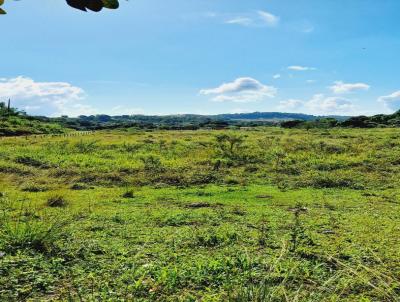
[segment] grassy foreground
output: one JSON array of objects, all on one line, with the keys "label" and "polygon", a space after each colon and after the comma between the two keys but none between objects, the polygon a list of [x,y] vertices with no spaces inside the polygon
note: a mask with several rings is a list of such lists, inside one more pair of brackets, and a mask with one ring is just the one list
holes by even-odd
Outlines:
[{"label": "grassy foreground", "polygon": [[2,138],[0,144],[0,301],[288,301],[400,301],[400,133],[398,129],[345,130],[284,130],[276,128],[258,128],[250,131],[102,132],[86,136],[63,136],[39,138]]}]

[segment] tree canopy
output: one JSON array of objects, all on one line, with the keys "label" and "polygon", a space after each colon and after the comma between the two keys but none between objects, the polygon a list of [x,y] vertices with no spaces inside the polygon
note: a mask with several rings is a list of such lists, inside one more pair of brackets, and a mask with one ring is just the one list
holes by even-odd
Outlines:
[{"label": "tree canopy", "polygon": [[[104,8],[113,9],[117,9],[119,6],[119,1],[117,0],[66,0],[67,4],[72,7],[83,11],[92,10],[90,11],[98,12],[102,10]],[[5,0],[0,0],[0,10],[0,14],[6,14],[5,9],[4,11],[1,7],[4,4]]]}]

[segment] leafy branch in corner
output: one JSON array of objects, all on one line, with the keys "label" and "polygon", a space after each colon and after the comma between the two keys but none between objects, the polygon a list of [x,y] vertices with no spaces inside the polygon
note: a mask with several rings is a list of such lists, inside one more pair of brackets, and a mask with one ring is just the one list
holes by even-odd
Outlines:
[{"label": "leafy branch in corner", "polygon": [[[117,9],[119,6],[119,1],[117,0],[66,0],[67,4],[72,7],[83,11],[92,10],[90,11],[98,12],[102,10],[104,8],[113,9]],[[6,14],[6,11],[3,9],[1,7],[4,4],[5,0],[0,0],[0,14]]]}]

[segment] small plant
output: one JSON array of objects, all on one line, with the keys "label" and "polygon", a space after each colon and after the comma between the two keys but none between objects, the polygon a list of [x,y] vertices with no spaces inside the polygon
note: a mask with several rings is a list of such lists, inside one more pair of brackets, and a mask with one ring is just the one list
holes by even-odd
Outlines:
[{"label": "small plant", "polygon": [[226,231],[222,230],[208,229],[198,230],[195,236],[195,240],[194,244],[195,246],[208,247],[210,248],[219,246],[232,244],[238,240],[238,234],[235,232]]},{"label": "small plant", "polygon": [[49,197],[47,201],[47,206],[55,208],[58,207],[66,207],[68,204],[69,203],[63,196],[59,195],[55,195],[50,197]]},{"label": "small plant", "polygon": [[150,156],[142,157],[140,159],[144,165],[144,170],[147,172],[151,172],[155,173],[159,172],[163,172],[165,169],[161,162],[160,158],[157,157],[152,155],[148,155]]},{"label": "small plant", "polygon": [[270,235],[270,227],[269,227],[264,219],[263,218],[259,225],[258,230],[258,242],[261,247],[266,247],[271,240]]}]

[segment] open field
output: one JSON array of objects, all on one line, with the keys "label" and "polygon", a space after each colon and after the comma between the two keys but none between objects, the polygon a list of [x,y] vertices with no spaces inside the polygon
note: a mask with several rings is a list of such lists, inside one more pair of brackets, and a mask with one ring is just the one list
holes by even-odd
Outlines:
[{"label": "open field", "polygon": [[400,133],[398,129],[372,129],[288,130],[277,128],[256,128],[246,131],[113,131],[78,137],[0,138],[0,301],[266,301],[400,301]]}]

